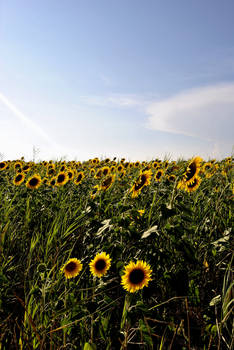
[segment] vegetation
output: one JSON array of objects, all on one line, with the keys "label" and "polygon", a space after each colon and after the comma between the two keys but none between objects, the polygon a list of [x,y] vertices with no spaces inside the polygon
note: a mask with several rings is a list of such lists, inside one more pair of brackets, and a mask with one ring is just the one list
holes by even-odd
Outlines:
[{"label": "vegetation", "polygon": [[231,206],[234,192],[232,158],[204,162],[199,156],[190,160],[138,162],[132,163],[126,161],[94,158],[84,162],[72,161],[27,162],[23,159],[0,162],[0,349],[80,349],[89,350],[98,349],[232,349],[234,336],[233,329],[233,248],[231,239],[233,223]]}]

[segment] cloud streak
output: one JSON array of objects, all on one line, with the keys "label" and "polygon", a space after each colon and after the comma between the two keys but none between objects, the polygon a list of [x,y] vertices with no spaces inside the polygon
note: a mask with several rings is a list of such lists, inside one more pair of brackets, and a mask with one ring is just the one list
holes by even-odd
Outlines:
[{"label": "cloud streak", "polygon": [[12,102],[10,102],[8,98],[1,93],[0,94],[0,100],[16,117],[26,126],[31,130],[35,132],[36,132],[36,134],[40,136],[45,140],[52,146],[55,147],[56,145],[51,139],[47,133],[38,125],[29,118],[24,114],[17,108],[15,106]]},{"label": "cloud streak", "polygon": [[116,108],[127,108],[144,107],[152,101],[153,97],[146,97],[133,94],[109,94],[107,95],[89,95],[79,96],[79,100],[80,100],[82,104],[86,105],[99,107]]},{"label": "cloud streak", "polygon": [[233,141],[234,117],[234,84],[227,83],[213,86],[202,87],[185,91],[168,98],[148,105],[146,111],[148,117],[146,125],[150,129],[162,131],[175,134],[181,134],[208,140],[210,141],[229,142]]}]

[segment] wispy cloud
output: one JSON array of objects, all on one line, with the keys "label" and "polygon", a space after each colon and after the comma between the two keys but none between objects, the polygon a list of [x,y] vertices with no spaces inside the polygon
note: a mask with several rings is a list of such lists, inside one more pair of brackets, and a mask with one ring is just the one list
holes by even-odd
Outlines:
[{"label": "wispy cloud", "polygon": [[198,88],[184,91],[171,97],[148,105],[146,111],[148,116],[147,125],[148,128],[176,134],[181,134],[218,142],[227,142],[231,143],[233,141],[234,119],[234,83],[224,83],[216,85]]},{"label": "wispy cloud", "polygon": [[87,105],[100,107],[117,108],[128,108],[141,107],[145,107],[151,102],[155,96],[141,96],[134,94],[109,94],[107,95],[89,95],[79,96],[79,101],[83,104]]},{"label": "wispy cloud", "polygon": [[47,133],[37,124],[28,117],[23,113],[5,96],[1,93],[0,94],[0,102],[2,102],[18,119],[26,126],[31,130],[35,132],[45,140],[51,145],[56,146],[56,145],[51,139]]}]

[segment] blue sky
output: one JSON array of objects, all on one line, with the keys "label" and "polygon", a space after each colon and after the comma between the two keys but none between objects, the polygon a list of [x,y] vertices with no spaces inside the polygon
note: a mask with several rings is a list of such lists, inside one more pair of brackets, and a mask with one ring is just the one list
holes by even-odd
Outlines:
[{"label": "blue sky", "polygon": [[154,158],[189,158],[198,154],[206,159],[215,157],[219,159],[231,155],[233,146],[234,114],[234,0],[180,0],[176,1],[162,0],[68,0],[42,0],[38,1],[24,0],[0,0],[0,153],[4,159],[16,159],[23,156],[31,160],[34,147],[39,149],[38,159],[57,159],[61,158],[83,160],[96,156],[103,157],[124,157],[130,160],[150,160]]}]

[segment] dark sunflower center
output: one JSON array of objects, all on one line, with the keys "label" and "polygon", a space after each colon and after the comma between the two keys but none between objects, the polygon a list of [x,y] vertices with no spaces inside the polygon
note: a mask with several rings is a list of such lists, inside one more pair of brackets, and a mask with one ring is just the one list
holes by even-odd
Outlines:
[{"label": "dark sunflower center", "polygon": [[55,185],[55,180],[52,180],[51,183],[52,186]]},{"label": "dark sunflower center", "polygon": [[95,269],[98,271],[102,271],[106,266],[106,261],[102,259],[99,259],[95,264]]},{"label": "dark sunflower center", "polygon": [[15,181],[17,182],[21,181],[22,177],[22,175],[20,174],[16,176]]},{"label": "dark sunflower center", "polygon": [[1,162],[0,164],[0,168],[4,168],[5,167],[5,163]]},{"label": "dark sunflower center", "polygon": [[111,182],[112,182],[112,178],[111,177],[107,178],[103,183],[103,186],[106,187],[110,186]]},{"label": "dark sunflower center", "polygon": [[141,283],[144,279],[145,275],[143,271],[141,270],[143,269],[139,269],[135,268],[129,275],[129,281],[133,284],[137,284]]},{"label": "dark sunflower center", "polygon": [[34,186],[33,187],[38,185],[39,181],[37,178],[32,178],[29,182],[30,186]]},{"label": "dark sunflower center", "polygon": [[145,175],[144,174],[140,176],[140,180],[139,182],[135,184],[135,189],[136,191],[140,189],[142,187],[143,187],[146,182],[147,179]]},{"label": "dark sunflower center", "polygon": [[103,173],[105,177],[108,173],[108,169],[104,169],[103,172]]},{"label": "dark sunflower center", "polygon": [[75,262],[71,262],[67,264],[65,268],[67,272],[71,272],[75,270],[77,265],[76,264]]},{"label": "dark sunflower center", "polygon": [[73,172],[68,172],[68,176],[70,180],[71,179],[73,174],[71,173]]},{"label": "dark sunflower center", "polygon": [[189,165],[188,169],[189,168],[187,172],[186,173],[186,178],[188,182],[195,174],[197,169],[196,164],[197,163],[193,162]]},{"label": "dark sunflower center", "polygon": [[158,172],[156,175],[156,178],[159,179],[160,179],[161,175],[162,177],[162,172]]},{"label": "dark sunflower center", "polygon": [[82,178],[82,174],[79,174],[77,178],[77,182],[80,182]]},{"label": "dark sunflower center", "polygon": [[58,175],[57,181],[58,183],[62,183],[65,179],[65,175],[63,174],[59,174],[61,175]]}]

